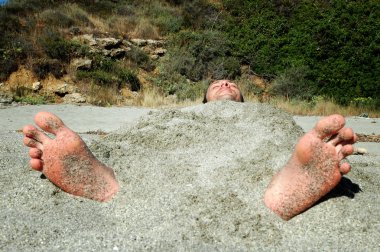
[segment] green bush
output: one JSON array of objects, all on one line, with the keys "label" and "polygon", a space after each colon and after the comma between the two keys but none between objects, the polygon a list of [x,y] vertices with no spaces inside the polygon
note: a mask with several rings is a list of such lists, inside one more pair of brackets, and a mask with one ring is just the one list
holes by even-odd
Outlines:
[{"label": "green bush", "polygon": [[195,100],[198,98],[203,96],[206,89],[208,88],[209,81],[191,82],[180,75],[177,75],[170,80],[159,78],[154,78],[153,81],[156,86],[160,88],[167,95],[176,95],[178,100]]},{"label": "green bush", "polygon": [[88,47],[80,44],[76,42],[63,38],[62,35],[55,31],[50,29],[45,29],[43,33],[39,39],[39,43],[42,49],[50,58],[60,60],[67,63],[74,57],[85,56],[89,55],[89,51]]},{"label": "green bush", "polygon": [[[16,61],[12,58],[7,58],[5,59],[0,59],[0,70],[1,68],[0,75],[0,81],[5,81],[12,72],[17,71],[18,67],[18,62]],[[1,56],[1,52],[0,54]]]},{"label": "green bush", "polygon": [[103,86],[108,86],[110,87],[116,84],[117,84],[117,80],[115,76],[112,74],[101,70],[85,71],[84,71],[81,70],[76,72],[76,76],[79,80],[90,79],[94,81],[94,83]]},{"label": "green bush", "polygon": [[188,1],[183,1],[182,8],[183,14],[183,26],[187,28],[191,28],[196,30],[201,29],[201,30],[206,29],[211,29],[216,26],[218,21],[221,16],[219,11],[210,2],[212,1],[202,0],[190,0]]},{"label": "green bush", "polygon": [[23,86],[19,86],[15,88],[10,89],[13,95],[13,99],[17,102],[20,102],[34,105],[43,104],[45,104],[49,102],[49,100],[47,97],[34,93],[35,92],[31,89]]},{"label": "green bush", "polygon": [[354,98],[350,103],[350,104],[355,106],[356,107],[360,108],[375,109],[376,107],[376,100],[370,97],[356,97],[358,98]]},{"label": "green bush", "polygon": [[238,59],[234,57],[218,57],[208,63],[208,67],[210,75],[214,79],[235,79],[236,77],[240,76],[240,63]]},{"label": "green bush", "polygon": [[309,83],[313,87],[314,95],[328,95],[341,104],[348,104],[354,97],[376,97],[380,95],[378,86],[380,74],[373,69],[380,69],[380,63],[379,50],[380,38],[375,31],[380,30],[380,6],[378,1],[367,1],[365,5],[360,1],[346,1],[342,0],[330,1],[319,0],[315,1],[297,1],[223,0],[225,18],[221,25],[226,32],[233,49],[233,54],[251,67],[257,73],[261,75],[280,75],[292,67],[308,66],[310,68]]},{"label": "green bush", "polygon": [[55,59],[61,60],[67,63],[68,62],[70,61],[72,53],[73,53],[72,43],[71,42],[64,39],[58,32],[49,28],[44,30],[42,35],[39,39],[39,43],[42,49],[50,58]]},{"label": "green bush", "polygon": [[137,77],[136,74],[131,71],[127,69],[121,69],[116,73],[121,82],[121,85],[127,85],[131,91],[139,91],[141,87],[140,82]]},{"label": "green bush", "polygon": [[310,73],[310,69],[305,66],[300,67],[293,67],[288,69],[278,76],[274,81],[270,91],[272,95],[277,95],[283,96],[287,98],[308,99],[312,97],[315,92],[308,77]]},{"label": "green bush", "polygon": [[42,21],[47,25],[50,27],[57,27],[68,28],[74,25],[75,25],[75,21],[71,18],[62,12],[61,10],[47,9],[40,14],[41,21]]},{"label": "green bush", "polygon": [[118,64],[118,62],[99,54],[92,56],[93,62],[93,69],[90,71],[77,71],[76,76],[79,80],[88,79],[86,80],[91,80],[96,84],[101,86],[114,87],[120,89],[126,86],[130,88],[133,91],[140,91],[141,86],[136,74],[132,70],[121,67]]},{"label": "green bush", "polygon": [[32,62],[32,70],[36,75],[39,79],[44,79],[49,73],[53,74],[56,78],[61,78],[66,72],[64,67],[61,62],[55,59],[38,59]]},{"label": "green bush", "polygon": [[76,25],[82,25],[89,26],[91,27],[93,25],[89,19],[88,16],[87,12],[86,12],[78,6],[74,6],[76,7],[75,9],[71,9],[71,18],[75,20]]},{"label": "green bush", "polygon": [[14,100],[17,102],[29,104],[33,105],[37,105],[46,104],[48,102],[44,96],[32,95],[27,95],[25,96],[20,97],[18,96],[14,97]]},{"label": "green bush", "polygon": [[164,75],[168,78],[176,73],[178,73],[193,81],[199,81],[210,77],[213,78],[234,78],[240,74],[240,65],[238,59],[231,56],[231,49],[222,32],[208,31],[199,32],[182,31],[170,38],[169,43],[169,52],[162,62],[161,68]]},{"label": "green bush", "polygon": [[126,58],[130,60],[135,63],[137,67],[140,67],[144,69],[144,70],[151,71],[154,69],[154,65],[148,55],[143,51],[139,48],[135,46],[132,46],[130,52],[129,50],[126,54]]},{"label": "green bush", "polygon": [[178,10],[175,9],[166,4],[159,1],[156,1],[151,3],[144,13],[144,15],[152,19],[152,23],[158,27],[163,35],[165,35],[179,31],[183,23],[183,19]]},{"label": "green bush", "polygon": [[[27,57],[32,56],[34,52],[32,48],[31,43],[23,39],[22,37],[14,36],[4,47],[0,48],[0,81],[7,79],[10,74],[18,69],[18,66],[25,63]],[[8,38],[4,38],[5,40]]]}]

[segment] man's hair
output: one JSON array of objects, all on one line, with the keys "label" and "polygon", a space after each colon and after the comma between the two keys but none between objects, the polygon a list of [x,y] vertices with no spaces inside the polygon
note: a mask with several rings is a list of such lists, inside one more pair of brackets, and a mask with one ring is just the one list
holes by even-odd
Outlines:
[{"label": "man's hair", "polygon": [[[207,94],[208,88],[207,88],[204,94],[204,97],[202,102],[204,103],[204,104],[208,102],[207,98]],[[244,100],[241,90],[240,92],[240,98],[241,102],[244,102]]]}]

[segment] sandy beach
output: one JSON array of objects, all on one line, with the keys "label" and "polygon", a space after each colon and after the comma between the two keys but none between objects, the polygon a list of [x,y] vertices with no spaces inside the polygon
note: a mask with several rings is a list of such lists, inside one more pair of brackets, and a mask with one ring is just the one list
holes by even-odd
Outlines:
[{"label": "sandy beach", "polygon": [[[0,180],[1,184],[0,233],[0,251],[7,251],[350,251],[378,251],[380,243],[380,143],[360,143],[356,145],[367,149],[369,154],[349,156],[352,171],[342,179],[342,183],[314,207],[287,222],[277,217],[262,204],[262,196],[273,174],[285,164],[298,138],[307,130],[312,128],[319,117],[294,117],[264,104],[217,102],[178,109],[164,109],[154,110],[130,107],[118,107],[104,108],[89,106],[61,105],[21,106],[0,109]],[[98,158],[114,169],[122,190],[110,203],[100,203],[66,194],[28,167],[27,149],[22,143],[23,136],[19,131],[25,124],[32,123],[34,114],[41,110],[53,112],[62,118],[66,124],[81,135]],[[380,118],[349,117],[347,123],[356,133],[380,135]]]}]

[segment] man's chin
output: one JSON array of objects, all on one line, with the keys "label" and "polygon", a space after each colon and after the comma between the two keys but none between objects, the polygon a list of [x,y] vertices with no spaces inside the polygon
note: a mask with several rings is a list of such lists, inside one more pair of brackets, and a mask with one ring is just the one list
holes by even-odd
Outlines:
[{"label": "man's chin", "polygon": [[215,100],[226,100],[238,102],[240,101],[235,97],[230,95],[223,95],[225,96],[220,96]]}]

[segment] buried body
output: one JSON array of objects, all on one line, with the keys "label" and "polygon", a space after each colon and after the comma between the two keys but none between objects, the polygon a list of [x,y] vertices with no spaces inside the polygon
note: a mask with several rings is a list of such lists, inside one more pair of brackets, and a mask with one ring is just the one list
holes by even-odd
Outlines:
[{"label": "buried body", "polygon": [[[122,184],[130,198],[144,193],[146,197],[155,197],[155,187],[165,188],[168,198],[183,196],[193,202],[199,202],[203,192],[213,192],[217,191],[235,198],[243,199],[244,204],[265,205],[283,219],[288,220],[311,207],[338,184],[344,174],[349,173],[350,165],[341,161],[353,152],[352,144],[356,141],[356,136],[350,128],[344,128],[344,118],[338,115],[333,115],[320,120],[313,129],[300,138],[295,146],[293,144],[300,135],[300,131],[287,115],[265,105],[238,103],[244,101],[239,89],[233,82],[225,80],[212,82],[205,96],[207,104],[184,109],[159,112],[141,121],[125,134],[112,134],[101,143],[95,144],[92,151],[104,150],[107,142],[118,147],[108,151],[109,159],[102,162],[95,157],[80,137],[64,125],[60,119],[51,113],[41,112],[35,116],[35,122],[43,131],[29,124],[24,127],[24,144],[29,147],[30,163],[32,168],[41,172],[53,183],[68,193],[99,201],[108,201],[115,197]],[[266,190],[261,190],[263,183],[267,183],[273,177]],[[42,131],[51,133],[56,136],[53,140]],[[232,207],[242,207],[241,204],[231,202]],[[252,196],[258,190],[261,194],[259,198]],[[113,169],[109,168],[104,162],[112,165]],[[184,202],[178,198],[178,206]],[[293,153],[287,162],[292,147]]]}]

